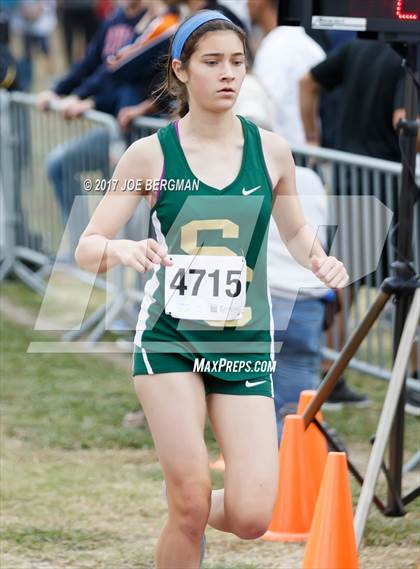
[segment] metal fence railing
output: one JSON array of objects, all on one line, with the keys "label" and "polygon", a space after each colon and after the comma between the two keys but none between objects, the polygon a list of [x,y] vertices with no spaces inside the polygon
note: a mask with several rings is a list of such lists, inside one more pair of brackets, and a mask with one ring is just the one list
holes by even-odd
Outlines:
[{"label": "metal fence railing", "polygon": [[[71,208],[75,196],[92,195],[86,188],[98,186],[97,199],[101,196],[101,180],[106,180],[126,146],[127,142],[150,135],[166,124],[166,120],[155,118],[136,119],[127,138],[123,136],[114,118],[91,110],[82,119],[68,121],[62,118],[55,105],[49,113],[37,110],[33,95],[0,91],[1,176],[0,181],[0,197],[5,214],[0,235],[2,254],[1,279],[12,270],[27,284],[41,293],[45,291],[48,269],[54,260],[72,256],[79,237],[87,222],[95,200],[76,200],[81,207]],[[361,319],[395,257],[392,239],[386,236],[390,215],[388,209],[395,213],[398,203],[400,164],[309,146],[296,146],[292,150],[297,164],[313,168],[321,176],[329,196],[329,222],[332,252],[344,260],[359,284],[344,292],[344,329],[337,323],[323,353],[329,358],[335,358],[345,339]],[[135,275],[121,267],[114,271],[110,282],[96,280],[107,292],[107,300],[78,328],[65,333],[63,339],[74,340],[87,333],[89,341],[98,341],[112,322],[122,316],[129,330],[135,323],[147,275]],[[351,367],[382,379],[389,379],[392,357],[392,337],[393,311],[391,306],[379,319],[351,363]],[[142,203],[124,231],[124,237],[139,240],[149,236],[149,211]],[[420,218],[417,207],[413,239],[416,271],[420,270]],[[63,264],[79,279],[88,279],[85,273],[68,264]],[[384,244],[384,252],[377,267],[377,250]],[[420,361],[420,349],[417,341],[417,361]],[[416,388],[417,382],[409,381]],[[376,207],[372,198],[377,198]]]},{"label": "metal fence railing", "polygon": [[72,210],[73,201],[76,196],[86,194],[85,188],[109,177],[111,169],[111,158],[114,145],[120,141],[120,133],[113,118],[107,115],[93,111],[81,119],[69,121],[61,117],[54,103],[50,112],[40,112],[35,105],[35,96],[20,92],[7,93],[3,91],[1,95],[1,127],[2,141],[0,157],[2,168],[2,184],[7,230],[6,258],[1,270],[2,277],[12,270],[32,288],[41,292],[45,287],[45,283],[38,270],[51,266],[52,261],[67,261],[73,257],[75,247],[89,217],[89,211],[83,207],[90,200],[79,200],[77,212]]},{"label": "metal fence railing", "polygon": [[[401,164],[348,153],[305,145],[301,146],[295,145],[292,149],[297,165],[312,167],[322,178],[329,197],[330,240],[333,244],[333,254],[344,261],[356,285],[346,288],[342,294],[345,330],[340,329],[341,321],[335,322],[330,341],[324,348],[324,355],[331,360],[336,358],[343,342],[355,328],[365,313],[385,277],[392,275],[390,265],[396,258],[395,240],[396,228],[392,216],[397,215],[400,186]],[[392,332],[394,320],[394,309],[389,304],[357,352],[357,358],[352,359],[350,367],[382,379],[389,379],[392,360]],[[416,272],[420,273],[420,211],[416,206],[413,229],[414,265]],[[420,343],[416,342],[417,362],[420,361]],[[410,381],[410,385],[416,388],[417,383]],[[420,170],[416,176],[420,182]]]}]

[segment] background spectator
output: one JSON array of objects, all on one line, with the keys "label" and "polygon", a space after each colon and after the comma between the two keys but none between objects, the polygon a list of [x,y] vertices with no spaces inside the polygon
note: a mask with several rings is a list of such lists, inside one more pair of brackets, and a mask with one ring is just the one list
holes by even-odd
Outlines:
[{"label": "background spectator", "polygon": [[[322,89],[320,96],[320,102],[319,115],[321,123],[321,146],[329,148],[336,148],[337,123],[336,118],[339,112],[339,108],[341,103],[342,87],[339,86],[331,90]],[[332,50],[353,40],[357,37],[357,33],[352,31],[320,30],[313,30],[310,28],[305,32],[316,41],[328,55]]]},{"label": "background spectator", "polygon": [[275,109],[272,101],[256,76],[252,73],[248,72],[245,77],[235,105],[235,113],[243,116],[256,123],[258,126],[267,130],[272,130],[275,119]]},{"label": "background spectator", "polygon": [[85,50],[95,34],[102,19],[104,20],[110,16],[114,7],[109,2],[107,10],[102,1],[97,8],[94,0],[73,0],[69,1],[63,0],[60,4],[60,12],[65,46],[65,50],[68,64],[72,64],[75,59],[81,54],[75,54],[75,38],[79,36],[83,37]]},{"label": "background spectator", "polygon": [[[41,93],[37,99],[40,109],[47,109],[50,101],[59,99],[59,95],[68,95],[60,101],[62,115],[68,118],[76,118],[95,106],[101,111],[117,115],[123,104],[130,100],[137,104],[140,99],[139,94],[134,87],[127,85],[117,90],[111,82],[107,84],[99,72],[107,58],[132,39],[135,34],[135,26],[145,12],[143,0],[125,0],[124,4],[112,17],[105,21],[89,45],[85,57],[80,61],[73,65],[68,74],[56,84],[53,90]],[[47,159],[47,171],[60,206],[63,222],[67,223],[75,196],[81,193],[81,174],[85,171],[99,171],[106,179],[109,175],[109,132],[105,129],[94,129],[83,136],[59,146],[51,152]],[[76,228],[70,227],[70,247],[72,251],[79,239],[79,229],[86,223],[81,213]],[[87,100],[96,84],[102,88],[97,95]]]},{"label": "background spectator", "polygon": [[301,109],[306,141],[319,145],[321,137],[317,112],[321,87],[328,90],[342,86],[342,99],[337,118],[337,131],[336,148],[347,152],[396,161],[401,160],[397,134],[392,124],[393,114],[401,105],[397,97],[397,87],[404,74],[401,57],[387,44],[379,41],[356,39],[332,51],[322,63],[313,67],[301,80]]},{"label": "background spectator", "polygon": [[[394,115],[400,106],[399,97],[404,72],[401,65],[401,57],[388,45],[379,41],[356,39],[333,50],[324,61],[311,69],[300,81],[300,94],[302,118],[307,142],[317,145],[321,142],[320,124],[318,112],[321,87],[330,90],[341,87],[341,100],[336,119],[336,148],[343,151],[396,161],[400,160],[398,137],[393,124]],[[339,408],[342,403],[362,405],[366,403],[362,396],[349,390],[341,377],[329,400]],[[358,228],[360,233],[358,242],[352,241],[352,245],[355,249],[353,259],[364,259],[362,248],[369,244],[375,256],[378,250],[373,226],[368,228]],[[358,188],[350,190],[350,179],[340,179],[339,173],[335,171],[333,187],[334,193],[345,195],[358,191],[362,194],[362,181],[358,178]],[[389,260],[385,246],[380,262],[378,275],[380,280],[390,274]],[[338,310],[339,349],[343,344],[345,335],[343,316]],[[375,195],[385,202],[385,180],[381,178]],[[392,194],[393,199],[392,210],[397,213],[398,188],[395,184]],[[369,193],[374,194],[373,180],[368,178],[368,189]],[[362,278],[357,285],[365,284],[366,280]],[[351,300],[355,293],[351,288]]]},{"label": "background spectator", "polygon": [[42,54],[44,58],[46,66],[46,71],[43,75],[52,76],[54,72],[54,62],[51,54],[50,43],[51,36],[57,26],[56,4],[55,0],[23,0],[17,7],[14,14],[14,28],[22,33],[24,53],[23,60],[21,63],[21,85],[24,90],[30,89],[33,73],[33,54],[38,52]]},{"label": "background spectator", "polygon": [[[278,437],[280,443],[283,422],[281,409],[289,403],[297,404],[301,390],[317,388],[320,377],[321,349],[326,299],[330,297],[332,291],[325,288],[312,272],[303,268],[290,254],[281,239],[277,227],[272,218],[269,231],[268,252],[268,274],[272,300],[272,311],[275,331],[274,341],[283,343],[279,352],[275,353],[276,367],[273,377]],[[305,217],[315,230],[322,244],[326,242],[327,208],[326,192],[318,175],[309,168],[296,167],[296,185],[301,201]]]},{"label": "background spectator", "polygon": [[164,114],[168,106],[168,101],[152,96],[164,79],[164,65],[171,41],[180,23],[180,17],[175,0],[153,0],[135,28],[135,35],[133,41],[108,58],[96,75],[96,90],[92,91],[97,94],[102,85],[110,82],[119,87],[127,87],[129,92],[134,89],[140,102],[134,105],[129,101],[121,101],[121,109],[117,115],[118,122],[125,131],[135,118],[148,114]]},{"label": "background spectator", "polygon": [[284,136],[289,143],[303,143],[305,139],[300,115],[298,83],[300,78],[314,65],[324,58],[324,52],[317,43],[306,34],[304,29],[300,27],[284,26],[277,26],[277,0],[248,0],[248,7],[252,24],[257,25],[261,28],[264,36],[256,52],[253,70],[263,85],[273,101],[276,109],[276,117],[274,130]]},{"label": "background spectator", "polygon": [[[114,54],[122,47],[131,41],[135,35],[135,27],[139,19],[145,14],[144,0],[124,0],[120,9],[104,22],[88,46],[85,56],[72,66],[68,74],[57,83],[52,90],[42,93],[39,97],[39,106],[45,109],[50,101],[62,95],[72,95],[60,102],[63,114],[69,118],[81,115],[84,111],[96,106],[100,111],[116,114],[116,108],[121,106],[119,101],[120,93],[116,93],[112,82],[108,77],[108,85],[101,73],[103,63],[105,63],[108,57]],[[106,96],[99,96],[100,103],[95,104],[95,96],[98,92]],[[82,101],[92,96],[92,101]]]}]

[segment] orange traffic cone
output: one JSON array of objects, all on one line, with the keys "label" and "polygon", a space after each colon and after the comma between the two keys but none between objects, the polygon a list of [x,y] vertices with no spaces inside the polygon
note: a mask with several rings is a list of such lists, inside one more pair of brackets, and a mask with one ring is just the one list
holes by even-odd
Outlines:
[{"label": "orange traffic cone", "polygon": [[210,463],[209,465],[211,469],[216,470],[224,471],[225,469],[225,463],[222,454],[220,454],[216,461]]},{"label": "orange traffic cone", "polygon": [[[326,462],[328,453],[328,445],[323,435],[315,425],[311,424],[305,431],[304,442],[304,447],[305,457],[309,466],[310,477],[314,488],[315,496],[317,496],[319,491]],[[305,410],[316,395],[316,390],[303,390],[300,394],[297,413],[302,416]],[[323,419],[320,410],[316,415],[316,419],[321,423]]]},{"label": "orange traffic cone", "polygon": [[304,427],[302,415],[287,415],[284,422],[284,428],[279,455],[279,476],[277,497],[272,519],[269,527],[262,539],[272,541],[305,541],[308,536],[316,498],[308,476],[308,466],[306,462],[304,451]]},{"label": "orange traffic cone", "polygon": [[303,563],[303,569],[358,569],[359,565],[353,521],[352,502],[347,467],[346,454],[341,452],[329,452],[328,457],[312,523]]}]

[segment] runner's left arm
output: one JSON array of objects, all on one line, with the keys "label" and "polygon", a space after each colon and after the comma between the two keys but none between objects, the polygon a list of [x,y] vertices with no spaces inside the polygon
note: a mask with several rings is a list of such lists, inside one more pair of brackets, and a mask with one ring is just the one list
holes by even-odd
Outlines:
[{"label": "runner's left arm", "polygon": [[273,191],[273,203],[272,214],[279,230],[280,235],[290,253],[301,265],[315,273],[318,278],[328,286],[332,288],[340,288],[348,282],[347,272],[342,262],[332,256],[328,256],[321,244],[314,230],[305,218],[299,197],[296,190],[295,167],[293,157],[286,141],[273,133],[269,151],[278,166],[278,178]]}]

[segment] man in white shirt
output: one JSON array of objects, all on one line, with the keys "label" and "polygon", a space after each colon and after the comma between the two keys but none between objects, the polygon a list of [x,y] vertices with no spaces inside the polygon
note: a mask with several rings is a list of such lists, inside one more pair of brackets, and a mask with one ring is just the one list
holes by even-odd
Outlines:
[{"label": "man in white shirt", "polygon": [[296,143],[300,144],[306,142],[300,114],[299,99],[299,79],[308,72],[311,67],[321,62],[325,57],[325,53],[317,43],[307,35],[303,28],[288,26],[277,26],[277,0],[248,0],[248,6],[251,22],[262,30],[264,36],[257,50],[254,63],[253,71],[261,82],[272,99],[276,109],[276,117],[274,130],[286,138],[290,144]]},{"label": "man in white shirt", "polygon": [[[335,293],[323,285],[312,272],[304,268],[293,258],[280,238],[276,224],[272,218],[269,230],[268,251],[268,275],[272,304],[272,311],[275,331],[274,338],[275,342],[283,342],[280,351],[275,353],[276,367],[273,377],[278,436],[280,442],[282,427],[281,408],[288,403],[297,403],[301,391],[307,389],[317,389],[320,378],[321,351],[325,310],[325,303],[334,298]],[[327,199],[325,190],[319,176],[309,168],[296,167],[296,185],[305,215],[322,243],[326,244],[327,206]]]}]

